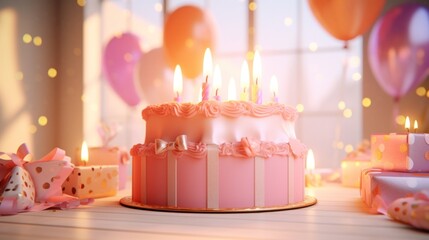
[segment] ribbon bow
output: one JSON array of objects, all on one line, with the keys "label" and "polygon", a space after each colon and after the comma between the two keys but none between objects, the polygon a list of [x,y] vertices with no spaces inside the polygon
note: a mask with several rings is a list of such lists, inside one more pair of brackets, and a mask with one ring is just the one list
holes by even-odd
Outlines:
[{"label": "ribbon bow", "polygon": [[168,142],[161,139],[156,139],[155,142],[155,153],[158,154],[162,153],[169,150],[182,151],[186,150],[188,149],[187,142],[187,136],[185,135],[179,135],[174,142]]},{"label": "ribbon bow", "polygon": [[243,149],[244,152],[243,152],[245,156],[249,157],[253,157],[256,156],[256,155],[259,150],[259,143],[250,139],[246,137],[242,137],[244,138],[241,138],[241,142]]}]

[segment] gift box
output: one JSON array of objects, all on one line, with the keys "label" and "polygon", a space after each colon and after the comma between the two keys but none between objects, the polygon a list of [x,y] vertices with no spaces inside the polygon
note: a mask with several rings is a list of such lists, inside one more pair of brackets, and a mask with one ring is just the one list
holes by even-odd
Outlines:
[{"label": "gift box", "polygon": [[373,135],[371,137],[372,164],[374,168],[377,168],[394,171],[423,172],[429,172],[429,134],[408,133],[408,134]]},{"label": "gift box", "polygon": [[14,208],[21,210],[27,210],[33,207],[36,198],[34,185],[31,177],[29,173],[23,168],[19,166],[15,166],[3,179],[2,183],[4,184],[0,190],[0,206],[4,205],[3,201],[8,201],[12,204],[15,204]]},{"label": "gift box", "polygon": [[361,198],[370,208],[370,212],[384,212],[392,202],[399,198],[411,196],[418,192],[429,188],[429,173],[418,173],[398,172],[386,171],[379,169],[367,169],[362,171],[361,182]]},{"label": "gift box", "polygon": [[51,207],[64,208],[68,208],[77,207],[80,203],[77,198],[63,195],[61,185],[73,169],[73,165],[70,162],[70,158],[65,155],[65,151],[59,148],[55,148],[45,156],[37,160],[33,160],[25,144],[23,144],[18,148],[17,153],[0,153],[0,214],[15,214],[19,212],[31,210],[34,211],[46,209]]}]

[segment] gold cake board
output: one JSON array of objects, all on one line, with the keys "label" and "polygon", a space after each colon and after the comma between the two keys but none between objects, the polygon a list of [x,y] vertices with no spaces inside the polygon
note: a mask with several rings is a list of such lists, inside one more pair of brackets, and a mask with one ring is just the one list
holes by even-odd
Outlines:
[{"label": "gold cake board", "polygon": [[305,196],[304,200],[300,202],[279,206],[265,207],[243,208],[228,208],[216,209],[194,208],[189,208],[166,206],[152,205],[144,204],[137,202],[133,202],[131,196],[126,196],[128,197],[124,197],[120,200],[120,204],[127,207],[145,210],[165,211],[174,212],[201,213],[235,213],[258,212],[275,211],[288,210],[306,207],[311,206],[317,203],[317,198],[310,196]]}]

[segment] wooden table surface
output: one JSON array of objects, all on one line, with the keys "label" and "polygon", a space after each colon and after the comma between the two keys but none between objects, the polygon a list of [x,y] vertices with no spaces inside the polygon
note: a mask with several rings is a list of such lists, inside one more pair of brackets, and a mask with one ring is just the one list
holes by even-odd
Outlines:
[{"label": "wooden table surface", "polygon": [[358,189],[344,188],[339,185],[333,184],[318,188],[312,188],[309,194],[313,194],[318,200],[317,204],[310,207],[285,211],[254,213],[214,214],[178,213],[151,211],[127,208],[118,204],[119,199],[130,194],[129,190],[122,191],[115,197],[98,199],[91,205],[69,210],[47,210],[40,212],[21,213],[17,215],[0,217],[0,239],[98,239],[102,240],[113,239],[235,239],[382,239],[429,239],[429,232],[419,231],[400,223],[392,221],[388,217],[381,215],[373,215],[366,213],[366,208],[360,199]]}]

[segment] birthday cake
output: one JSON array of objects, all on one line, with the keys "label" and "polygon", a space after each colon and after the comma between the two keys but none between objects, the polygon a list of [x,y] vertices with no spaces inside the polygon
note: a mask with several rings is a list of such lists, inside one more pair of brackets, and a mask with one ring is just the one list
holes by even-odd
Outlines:
[{"label": "birthday cake", "polygon": [[136,144],[131,150],[133,168],[132,173],[132,202],[151,207],[173,209],[223,211],[230,209],[259,209],[286,206],[304,201],[304,159],[308,149],[296,138],[294,127],[298,115],[295,109],[278,103],[272,103],[263,105],[245,101],[203,101],[199,103],[180,103],[174,102],[149,106],[142,111],[142,116],[146,123],[146,138],[144,144]]}]

